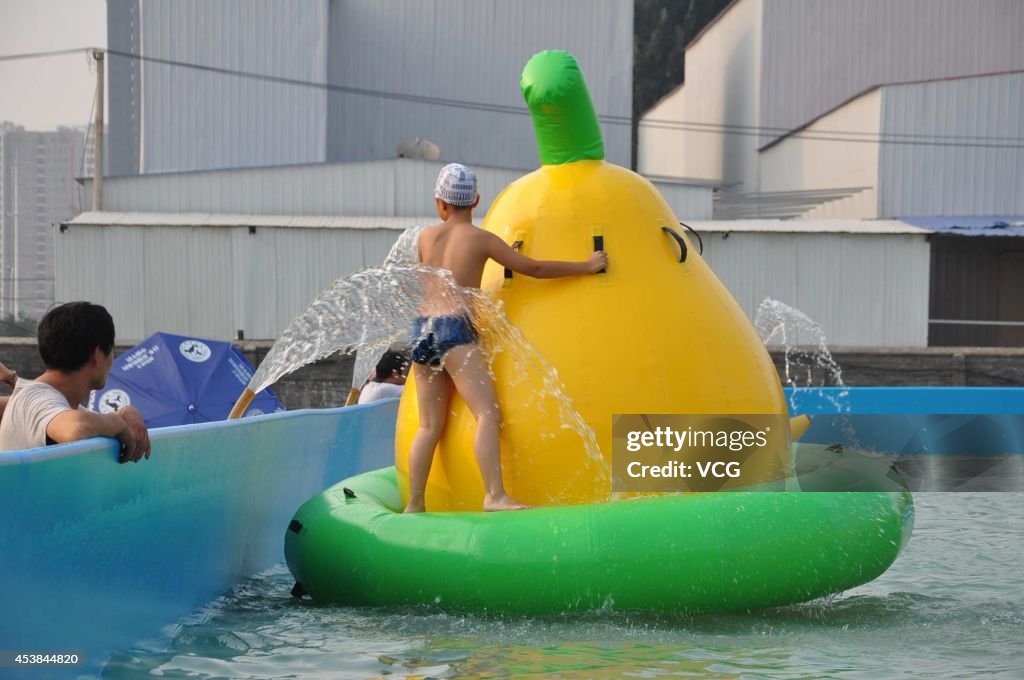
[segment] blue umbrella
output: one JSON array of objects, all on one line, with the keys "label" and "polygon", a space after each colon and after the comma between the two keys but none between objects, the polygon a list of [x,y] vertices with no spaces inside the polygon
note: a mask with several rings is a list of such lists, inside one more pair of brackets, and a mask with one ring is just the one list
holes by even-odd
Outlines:
[{"label": "blue umbrella", "polygon": [[[156,427],[222,420],[226,418],[239,395],[248,384],[254,370],[252,364],[231,343],[162,333],[156,333],[116,358],[104,388],[91,393],[87,408],[102,413],[109,413],[129,404],[140,411],[148,427]],[[286,410],[270,390],[264,390],[255,399],[243,415],[248,416]]]}]

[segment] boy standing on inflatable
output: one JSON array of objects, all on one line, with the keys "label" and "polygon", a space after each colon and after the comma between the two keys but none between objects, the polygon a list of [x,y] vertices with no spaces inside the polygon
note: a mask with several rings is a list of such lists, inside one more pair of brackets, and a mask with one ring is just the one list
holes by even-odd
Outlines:
[{"label": "boy standing on inflatable", "polygon": [[[508,495],[504,488],[500,456],[501,413],[486,360],[479,348],[477,331],[469,314],[467,301],[457,299],[439,282],[427,285],[426,297],[412,330],[412,358],[418,398],[419,426],[412,443],[409,460],[410,498],[404,512],[423,512],[425,508],[425,488],[435,450],[444,428],[453,386],[464,399],[476,422],[474,451],[485,486],[484,510],[490,511],[522,509],[526,507]],[[419,234],[418,253],[422,264],[450,271],[456,285],[467,288],[479,288],[485,264],[489,258],[516,272],[535,278],[554,278],[597,273],[608,267],[607,255],[602,251],[595,252],[587,261],[539,261],[519,254],[496,235],[478,228],[472,222],[473,210],[479,203],[476,177],[471,169],[453,162],[442,169],[435,184],[435,206],[442,223],[425,229]]]}]

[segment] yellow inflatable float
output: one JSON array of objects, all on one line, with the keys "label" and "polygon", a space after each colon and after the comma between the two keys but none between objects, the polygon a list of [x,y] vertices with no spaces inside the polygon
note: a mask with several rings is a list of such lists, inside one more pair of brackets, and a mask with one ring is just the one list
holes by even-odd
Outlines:
[{"label": "yellow inflatable float", "polygon": [[[521,83],[535,122],[543,167],[509,186],[493,203],[483,226],[536,258],[584,260],[595,246],[609,252],[608,272],[594,276],[540,281],[512,276],[495,266],[485,271],[484,292],[502,305],[478,299],[476,324],[492,358],[495,386],[505,418],[502,459],[508,492],[533,505],[572,505],[502,513],[455,512],[401,513],[408,499],[408,449],[418,425],[414,383],[403,393],[396,436],[397,466],[352,477],[313,497],[296,512],[285,534],[285,558],[297,582],[292,593],[347,605],[394,606],[414,605],[499,614],[560,614],[601,609],[687,613],[746,610],[801,602],[854,587],[884,572],[909,538],[913,522],[913,499],[885,465],[868,458],[864,472],[834,468],[834,453],[822,446],[801,454],[805,475],[782,481],[787,489],[819,488],[840,475],[848,488],[876,489],[875,493],[676,493],[608,503],[612,444],[675,422],[658,414],[697,414],[695,424],[749,423],[752,415],[778,423],[754,458],[746,457],[737,487],[779,481],[788,471],[791,432],[807,426],[806,418],[790,425],[776,371],[755,332],[732,298],[679,231],[672,211],[648,182],[631,172],[605,163],[596,117],[576,62],[565,52],[544,52],[530,60]],[[466,405],[456,396],[426,488],[428,510],[478,510],[484,494],[473,451],[474,421]],[[556,395],[562,391],[595,434],[569,426],[576,416]],[[557,372],[557,379],[527,345],[527,339]],[[622,426],[640,419],[647,430]]]},{"label": "yellow inflatable float", "polygon": [[[601,453],[589,452],[578,432],[566,426],[555,397],[540,388],[543,369],[526,365],[511,351],[496,352],[493,361],[495,386],[503,414],[502,453],[505,482],[510,494],[533,506],[590,503],[608,499],[613,414],[788,414],[782,390],[772,361],[748,319],[687,238],[671,208],[649,181],[627,169],[605,162],[599,125],[581,72],[573,56],[565,52],[549,51],[535,55],[524,69],[520,86],[533,117],[542,167],[508,186],[494,201],[482,226],[535,259],[584,260],[597,248],[609,255],[608,272],[594,276],[541,281],[507,273],[493,261],[485,271],[482,290],[503,303],[505,314],[555,370],[573,407],[593,430]],[[429,510],[480,510],[484,491],[473,453],[474,420],[465,404],[456,394],[425,493]],[[745,464],[743,485],[784,478],[790,450],[790,427],[776,428],[759,458]],[[408,496],[408,449],[418,425],[415,383],[411,379],[401,400],[396,437],[396,463],[404,503]],[[478,319],[485,347],[488,341],[488,319]]]}]

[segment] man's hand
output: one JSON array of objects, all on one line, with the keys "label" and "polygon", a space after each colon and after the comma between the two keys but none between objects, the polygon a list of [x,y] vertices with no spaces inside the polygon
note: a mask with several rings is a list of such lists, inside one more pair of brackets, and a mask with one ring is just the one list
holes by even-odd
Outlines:
[{"label": "man's hand", "polygon": [[8,384],[12,389],[15,387],[17,379],[17,373],[4,365],[5,364],[0,363],[0,381]]},{"label": "man's hand", "polygon": [[151,454],[151,444],[146,426],[140,413],[137,409],[131,406],[125,406],[117,411],[116,415],[124,421],[125,427],[117,436],[122,445],[119,462],[137,462],[143,458],[149,459]]}]

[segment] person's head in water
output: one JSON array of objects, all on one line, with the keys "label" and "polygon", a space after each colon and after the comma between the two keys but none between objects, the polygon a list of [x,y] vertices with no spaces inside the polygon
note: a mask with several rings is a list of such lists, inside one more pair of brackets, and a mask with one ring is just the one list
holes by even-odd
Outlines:
[{"label": "person's head in water", "polygon": [[410,361],[404,352],[389,349],[385,352],[377,363],[375,368],[373,381],[382,383],[386,382],[394,384],[405,384],[408,369]]},{"label": "person's head in water", "polygon": [[62,304],[49,310],[38,325],[37,337],[40,355],[46,368],[68,374],[83,371],[88,372],[93,389],[100,389],[104,386],[113,360],[112,353],[115,336],[114,322],[108,311],[102,306],[82,301]]},{"label": "person's head in water", "polygon": [[473,210],[479,203],[479,197],[476,174],[469,168],[459,163],[451,163],[443,167],[438,176],[435,186],[435,204],[438,216],[444,221],[456,215],[461,215],[467,213],[471,216]]}]

